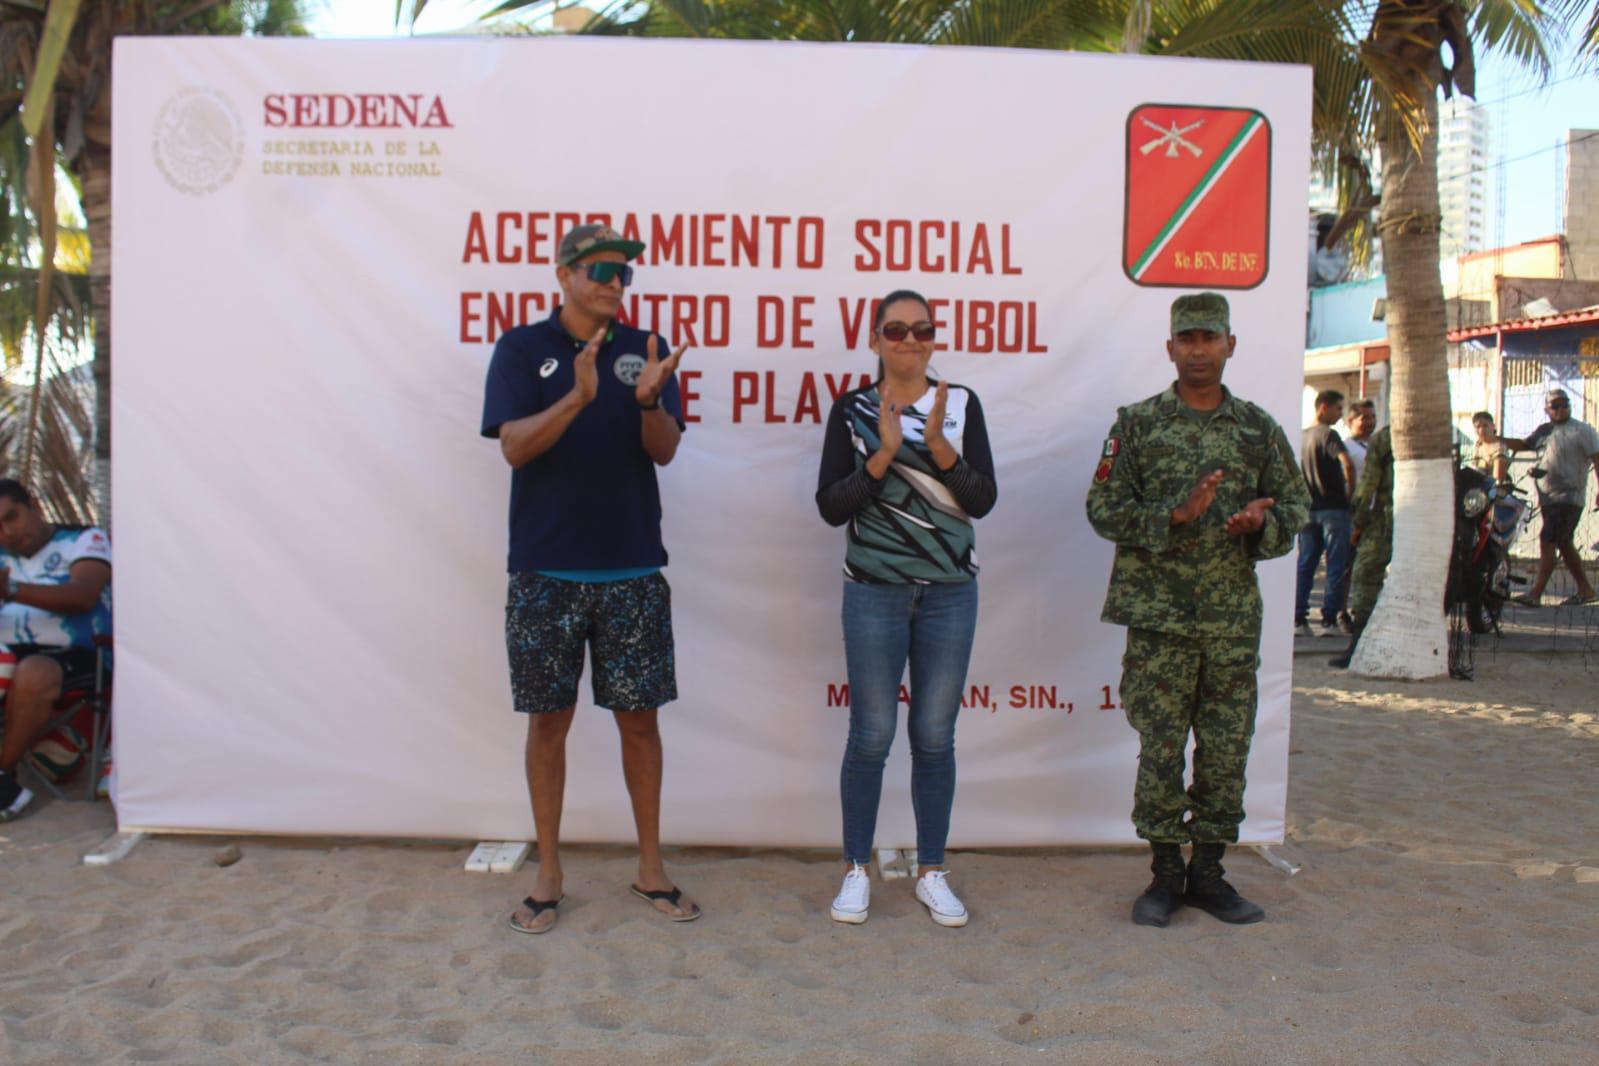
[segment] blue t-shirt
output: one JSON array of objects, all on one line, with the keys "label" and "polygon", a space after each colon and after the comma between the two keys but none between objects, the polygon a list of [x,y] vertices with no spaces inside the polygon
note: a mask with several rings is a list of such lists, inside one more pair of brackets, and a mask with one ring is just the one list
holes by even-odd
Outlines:
[{"label": "blue t-shirt", "polygon": [[[508,570],[607,570],[665,566],[668,557],[661,540],[661,506],[655,466],[642,446],[642,411],[635,400],[634,385],[645,364],[648,333],[617,322],[597,354],[598,388],[596,399],[580,412],[553,447],[512,473]],[[572,337],[560,323],[558,306],[547,320],[509,330],[496,344],[486,379],[481,435],[497,439],[502,423],[534,415],[555,404],[575,386],[573,362],[586,341]],[[674,375],[661,394],[660,403],[683,427],[679,389]],[[658,358],[666,358],[672,349],[657,335]]]}]

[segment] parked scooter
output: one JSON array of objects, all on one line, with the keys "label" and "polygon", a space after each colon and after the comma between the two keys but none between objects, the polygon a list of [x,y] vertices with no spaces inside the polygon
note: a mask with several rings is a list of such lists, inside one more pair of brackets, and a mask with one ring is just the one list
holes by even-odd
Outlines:
[{"label": "parked scooter", "polygon": [[1446,610],[1452,613],[1459,609],[1471,634],[1497,632],[1503,605],[1509,598],[1512,579],[1509,562],[1509,548],[1526,506],[1513,485],[1496,483],[1490,475],[1470,467],[1456,469],[1456,524],[1446,592]]}]

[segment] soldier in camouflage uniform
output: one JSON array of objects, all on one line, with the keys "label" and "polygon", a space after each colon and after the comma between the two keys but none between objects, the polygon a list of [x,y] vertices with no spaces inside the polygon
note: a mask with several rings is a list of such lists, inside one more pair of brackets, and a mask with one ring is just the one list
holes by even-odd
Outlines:
[{"label": "soldier in camouflage uniform", "polygon": [[[1168,353],[1178,372],[1173,388],[1120,410],[1104,446],[1086,504],[1095,531],[1118,545],[1102,620],[1129,627],[1121,686],[1121,699],[1142,743],[1132,811],[1135,830],[1152,845],[1154,880],[1134,905],[1133,922],[1162,927],[1185,901],[1233,924],[1260,920],[1265,913],[1225,882],[1220,860],[1243,818],[1245,771],[1255,720],[1262,606],[1254,571],[1255,561],[1289,553],[1309,513],[1309,493],[1282,428],[1260,407],[1232,396],[1220,379],[1235,346],[1226,299],[1215,292],[1181,296],[1172,305]],[[1191,730],[1196,740],[1193,787],[1184,790],[1184,753]],[[1185,872],[1180,844],[1191,840],[1194,852]]]},{"label": "soldier in camouflage uniform", "polygon": [[1330,662],[1332,666],[1346,668],[1383,586],[1387,567],[1392,554],[1394,459],[1390,427],[1385,426],[1372,437],[1359,485],[1352,502],[1352,542],[1356,550],[1352,571],[1348,608],[1355,628],[1347,650]]}]

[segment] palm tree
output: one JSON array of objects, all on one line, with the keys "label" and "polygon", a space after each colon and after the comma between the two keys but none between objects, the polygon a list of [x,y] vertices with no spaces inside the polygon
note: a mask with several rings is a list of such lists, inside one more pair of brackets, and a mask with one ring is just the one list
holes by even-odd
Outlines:
[{"label": "palm tree", "polygon": [[[84,521],[94,510],[90,472],[85,461],[92,425],[92,387],[82,367],[67,369],[89,332],[88,232],[76,211],[77,193],[70,176],[58,169],[41,175],[30,168],[31,150],[19,120],[0,124],[0,347],[5,377],[0,380],[0,470],[28,480],[52,512],[65,521]],[[53,197],[60,212],[52,228],[41,227],[32,207],[34,195]]]},{"label": "palm tree", "polygon": [[1544,78],[1549,74],[1548,43],[1560,33],[1554,14],[1534,0],[1379,0],[1361,47],[1361,61],[1370,73],[1369,91],[1377,105],[1371,132],[1382,157],[1381,206],[1375,226],[1382,242],[1387,279],[1387,324],[1390,347],[1390,408],[1395,456],[1394,550],[1383,592],[1350,666],[1368,675],[1408,678],[1440,677],[1448,668],[1441,590],[1445,587],[1454,516],[1445,308],[1439,269],[1440,214],[1437,176],[1438,92],[1475,95],[1474,43],[1496,50]]},{"label": "palm tree", "polygon": [[[0,232],[0,315],[30,301],[34,316],[22,329],[12,320],[0,323],[9,358],[13,342],[26,333],[34,347],[33,396],[22,437],[23,471],[37,482],[32,457],[50,452],[47,380],[55,381],[46,353],[54,345],[59,356],[80,345],[86,330],[93,338],[94,419],[80,435],[93,443],[93,493],[73,501],[74,516],[110,524],[111,246],[110,184],[112,44],[118,35],[175,35],[304,34],[299,0],[0,0],[0,115],[0,189],[4,189],[4,230]],[[69,176],[64,191],[80,205],[87,237],[87,301],[77,280],[57,274],[58,250],[74,238],[57,223],[58,168]]]},{"label": "palm tree", "polygon": [[[0,379],[0,472],[23,478],[57,520],[82,523],[93,519],[94,498],[89,444],[93,427],[93,386],[88,366],[76,365],[89,332],[88,233],[75,213],[76,193],[69,176],[56,173],[59,215],[48,270],[41,261],[45,253],[28,200],[25,177],[30,149],[23,139],[19,122],[0,127],[0,228],[0,348],[4,377]],[[39,321],[48,323],[43,331],[36,329]]]}]

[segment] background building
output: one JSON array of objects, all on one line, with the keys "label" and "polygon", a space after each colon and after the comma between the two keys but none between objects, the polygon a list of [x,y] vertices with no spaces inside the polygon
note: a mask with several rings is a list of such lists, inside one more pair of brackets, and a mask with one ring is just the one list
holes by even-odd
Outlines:
[{"label": "background building", "polygon": [[1486,109],[1459,95],[1440,104],[1440,124],[1438,165],[1440,206],[1442,214],[1441,258],[1450,259],[1481,250],[1488,245],[1489,116]]}]

